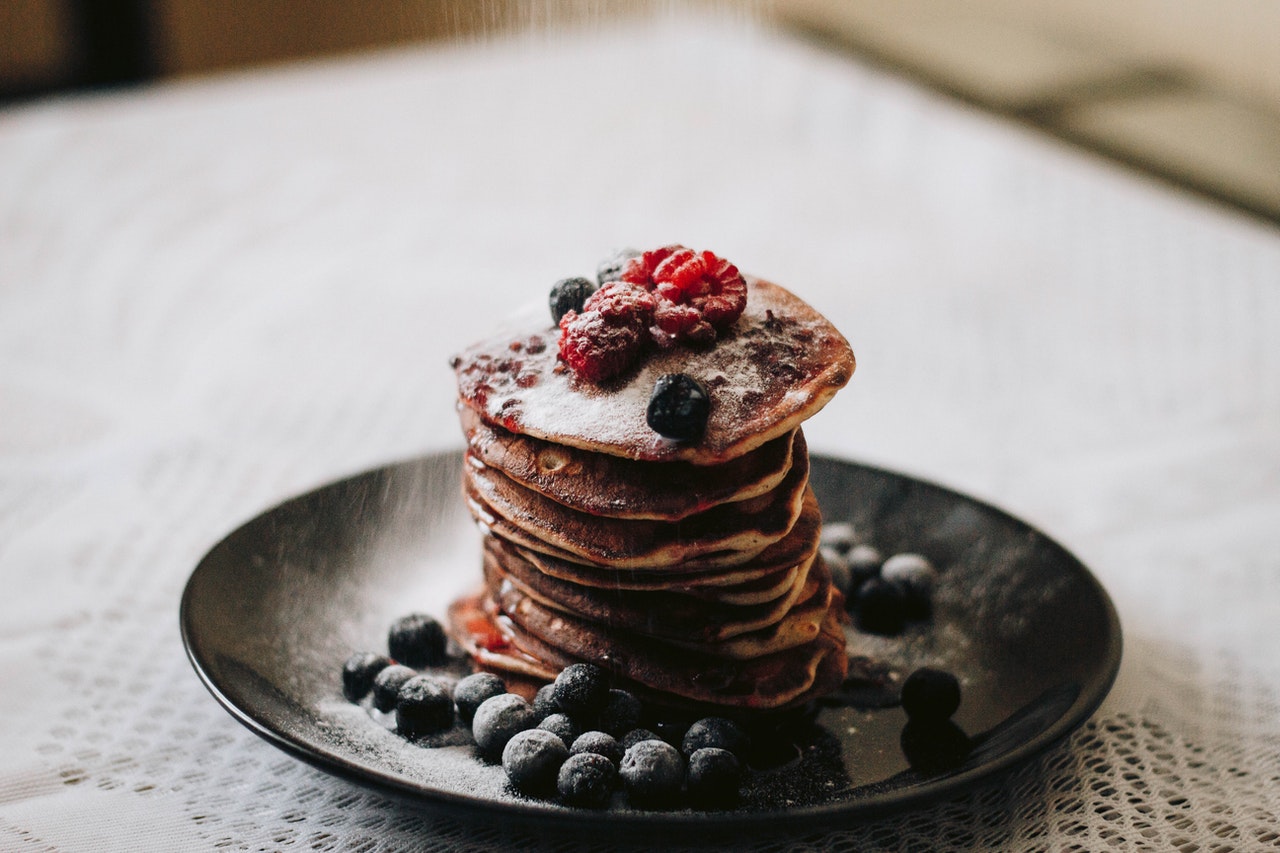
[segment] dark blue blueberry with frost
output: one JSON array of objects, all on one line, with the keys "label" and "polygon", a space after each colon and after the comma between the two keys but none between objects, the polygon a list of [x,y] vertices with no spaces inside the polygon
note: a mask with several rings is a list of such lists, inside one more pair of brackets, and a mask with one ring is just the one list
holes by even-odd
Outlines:
[{"label": "dark blue blueberry with frost", "polygon": [[932,596],[938,577],[938,572],[931,562],[924,556],[914,553],[898,553],[888,558],[881,567],[880,576],[886,581],[900,586],[904,590],[906,601],[906,614],[909,619],[924,619],[930,616],[932,609]]},{"label": "dark blue blueberry with frost", "polygon": [[580,726],[568,715],[563,713],[554,713],[539,722],[537,727],[554,733],[566,744],[572,744],[581,732]]},{"label": "dark blue blueberry with frost", "polygon": [[622,760],[624,749],[621,743],[611,735],[603,731],[593,730],[583,733],[574,740],[570,747],[571,754],[592,753],[600,755],[608,759],[616,765]]},{"label": "dark blue blueberry with frost", "polygon": [[518,791],[535,796],[548,796],[555,792],[559,770],[569,756],[568,749],[560,738],[550,731],[535,728],[517,732],[506,743],[502,751],[502,765],[509,781]]},{"label": "dark blue blueberry with frost", "polygon": [[691,804],[702,807],[725,807],[734,804],[738,799],[742,773],[742,764],[734,753],[725,749],[707,747],[696,750],[689,756],[686,778],[687,794]]},{"label": "dark blue blueberry with frost", "polygon": [[901,705],[911,721],[939,721],[949,719],[959,707],[961,700],[961,691],[959,683],[955,676],[943,670],[929,667],[923,667],[913,671],[904,682],[901,691]]},{"label": "dark blue blueberry with frost", "polygon": [[827,522],[822,525],[820,536],[820,545],[842,556],[848,553],[856,544],[856,534],[854,526],[848,522]]},{"label": "dark blue blueberry with frost", "polygon": [[592,664],[582,663],[571,665],[562,670],[553,683],[553,697],[559,710],[574,715],[589,717],[597,716],[604,707],[608,699],[609,689],[608,677],[604,670]]},{"label": "dark blue blueberry with frost", "polygon": [[750,744],[748,734],[736,723],[724,717],[706,717],[694,722],[688,729],[681,742],[681,751],[687,758],[696,751],[705,748],[717,748],[731,752],[741,760],[746,756]]},{"label": "dark blue blueberry with frost", "polygon": [[646,412],[646,420],[651,429],[666,438],[678,441],[697,439],[704,432],[710,412],[711,401],[705,387],[694,378],[685,374],[666,374],[656,380]]},{"label": "dark blue blueberry with frost", "polygon": [[381,711],[389,712],[394,709],[401,686],[410,679],[418,675],[416,670],[402,664],[393,664],[382,669],[374,679],[372,690],[374,707]]},{"label": "dark blue blueberry with frost", "polygon": [[845,555],[845,561],[849,568],[850,574],[850,589],[855,592],[868,580],[879,576],[884,559],[880,551],[870,545],[863,544],[856,546]]},{"label": "dark blue blueberry with frost", "polygon": [[553,321],[558,325],[564,316],[571,310],[578,313],[582,313],[584,303],[597,289],[597,285],[588,279],[580,277],[561,279],[555,283],[551,289],[549,296],[549,304]]},{"label": "dark blue blueberry with frost", "polygon": [[906,596],[904,588],[877,577],[864,582],[859,589],[855,599],[856,624],[861,630],[871,633],[893,636],[901,633],[905,625],[907,617]]},{"label": "dark blue blueberry with frost", "polygon": [[596,725],[600,730],[619,738],[639,725],[643,712],[643,706],[639,699],[626,690],[615,688],[609,690],[606,701],[597,718]]},{"label": "dark blue blueberry with frost", "polygon": [[643,807],[659,807],[673,804],[678,798],[684,782],[685,772],[684,759],[676,748],[661,740],[644,740],[627,749],[619,766],[619,773],[633,804]]},{"label": "dark blue blueberry with frost", "polygon": [[662,737],[658,733],[646,728],[635,728],[624,734],[620,741],[624,751],[638,743],[643,741],[650,740],[663,741]]},{"label": "dark blue blueberry with frost", "polygon": [[351,655],[344,664],[342,674],[343,694],[349,701],[358,702],[368,695],[379,672],[393,663],[387,656],[370,652],[362,652]]},{"label": "dark blue blueberry with frost", "polygon": [[471,724],[476,710],[486,700],[507,692],[504,682],[495,674],[484,672],[478,672],[460,679],[454,689],[454,700],[458,715],[464,724]]},{"label": "dark blue blueberry with frost", "polygon": [[388,649],[391,657],[398,662],[411,667],[419,668],[443,665],[447,660],[447,639],[443,628],[437,620],[427,614],[413,613],[399,619],[390,627],[388,635]]},{"label": "dark blue blueberry with frost", "polygon": [[452,727],[454,720],[454,703],[446,686],[438,680],[427,675],[417,675],[403,683],[399,689],[395,706],[396,727],[400,733],[410,737],[415,737],[444,731]]},{"label": "dark blue blueberry with frost", "polygon": [[555,682],[544,685],[538,689],[532,702],[532,707],[538,720],[541,721],[550,715],[561,711],[555,699]]},{"label": "dark blue blueberry with frost", "polygon": [[602,808],[608,804],[616,785],[617,769],[614,763],[600,754],[591,752],[582,752],[570,755],[560,767],[557,778],[557,790],[563,802],[568,805],[590,808]]},{"label": "dark blue blueberry with frost", "polygon": [[491,760],[497,760],[512,737],[520,732],[533,728],[537,722],[532,708],[524,698],[516,694],[507,693],[484,700],[477,709],[472,721],[472,734],[481,755]]}]

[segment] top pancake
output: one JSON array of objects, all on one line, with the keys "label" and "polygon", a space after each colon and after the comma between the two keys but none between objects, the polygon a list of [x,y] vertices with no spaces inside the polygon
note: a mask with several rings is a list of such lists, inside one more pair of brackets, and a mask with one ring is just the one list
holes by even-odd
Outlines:
[{"label": "top pancake", "polygon": [[[508,431],[587,450],[646,461],[686,461],[701,465],[722,464],[789,432],[817,412],[850,380],[856,362],[846,339],[811,306],[778,285],[747,277],[748,299],[743,315],[708,349],[679,346],[651,351],[636,367],[619,377],[599,384],[578,380],[572,370],[558,363],[557,330],[549,324],[522,335],[505,334],[473,346],[454,360],[461,402],[487,421]],[[683,442],[663,438],[646,424],[646,410],[656,379],[669,373],[684,373],[701,381],[711,397],[711,410],[704,434],[698,440]]]},{"label": "top pancake", "polygon": [[514,481],[568,507],[596,515],[615,517],[677,521],[723,503],[743,501],[768,493],[780,484],[791,467],[794,431],[720,466],[696,466],[686,462],[649,463],[586,451],[512,433],[484,422],[474,411],[463,405],[459,411],[471,453],[487,466],[498,470]]}]

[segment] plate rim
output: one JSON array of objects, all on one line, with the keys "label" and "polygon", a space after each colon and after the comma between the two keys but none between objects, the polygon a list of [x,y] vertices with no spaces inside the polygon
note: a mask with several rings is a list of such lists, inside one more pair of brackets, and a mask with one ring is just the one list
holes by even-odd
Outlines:
[{"label": "plate rim", "polygon": [[922,485],[975,506],[1031,531],[1068,556],[1104,610],[1106,625],[1104,663],[1057,719],[1031,737],[977,765],[934,776],[908,788],[891,788],[854,800],[759,811],[661,811],[576,809],[549,801],[497,800],[414,784],[399,777],[353,761],[273,726],[236,702],[223,690],[191,626],[199,575],[210,570],[210,558],[250,526],[292,504],[312,499],[319,493],[412,466],[461,457],[461,450],[442,450],[385,463],[327,481],[271,505],[236,526],[203,553],[184,585],[177,616],[185,654],[204,687],[235,720],[275,747],[297,759],[340,778],[426,808],[448,808],[454,817],[459,807],[470,817],[500,811],[504,817],[541,824],[553,818],[556,830],[628,829],[642,831],[678,828],[702,832],[738,834],[767,827],[780,829],[801,824],[810,829],[878,817],[959,794],[977,784],[990,780],[1048,751],[1091,718],[1115,685],[1123,655],[1123,632],[1116,606],[1100,581],[1076,555],[1040,528],[987,501],[912,474],[825,453],[810,454],[815,465],[845,466]]}]

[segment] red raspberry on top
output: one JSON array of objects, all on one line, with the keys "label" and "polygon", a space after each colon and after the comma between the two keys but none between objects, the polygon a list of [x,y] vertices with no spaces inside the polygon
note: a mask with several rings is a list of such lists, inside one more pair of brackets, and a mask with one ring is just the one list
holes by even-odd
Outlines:
[{"label": "red raspberry on top", "polygon": [[561,332],[559,342],[560,357],[582,378],[594,382],[600,382],[624,372],[636,359],[644,347],[646,330],[654,322],[655,298],[647,290],[625,282],[610,282],[586,299],[581,314],[571,310],[563,316],[559,324]]},{"label": "red raspberry on top", "polygon": [[705,344],[714,341],[718,331],[725,329],[741,315],[746,303],[746,282],[736,266],[708,251],[697,253],[678,244],[644,253],[628,262],[621,276],[622,280],[651,290],[657,298],[654,314],[655,339]]}]

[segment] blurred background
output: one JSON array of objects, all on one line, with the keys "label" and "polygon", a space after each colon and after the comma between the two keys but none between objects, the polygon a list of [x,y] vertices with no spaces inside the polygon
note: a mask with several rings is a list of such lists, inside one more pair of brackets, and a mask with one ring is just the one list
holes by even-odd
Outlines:
[{"label": "blurred background", "polygon": [[[1172,184],[1280,223],[1280,4],[1271,0],[1072,0],[772,0],[719,1],[717,7],[738,5],[796,33],[920,81],[960,99],[1100,153]],[[595,0],[454,2],[450,0],[384,0],[376,3],[318,0],[5,0],[0,5],[0,106],[76,90],[128,85],[409,43],[485,37],[536,26],[571,26],[671,7],[672,3]]]}]

